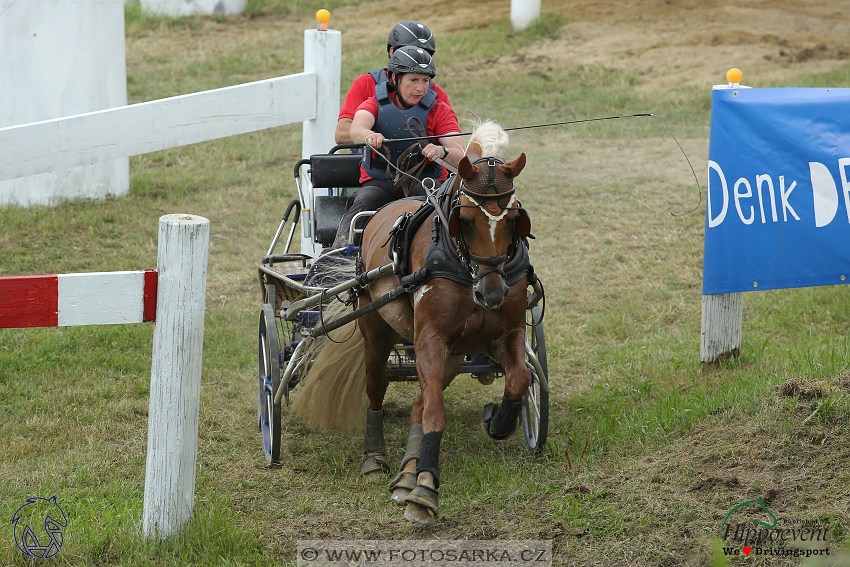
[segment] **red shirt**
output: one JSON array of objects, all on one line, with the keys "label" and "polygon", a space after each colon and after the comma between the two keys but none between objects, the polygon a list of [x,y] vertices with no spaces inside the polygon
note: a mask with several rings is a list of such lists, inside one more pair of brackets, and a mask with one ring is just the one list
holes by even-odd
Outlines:
[{"label": "red shirt", "polygon": [[[353,118],[356,111],[362,102],[370,97],[374,97],[376,84],[371,75],[367,73],[358,77],[352,84],[346,96],[339,114],[339,118]],[[437,94],[437,99],[445,103],[451,109],[448,96],[442,89],[432,82],[432,86]],[[386,74],[386,69],[382,71]]]},{"label": "red shirt", "polygon": [[[445,103],[437,99],[434,105],[429,112],[427,122],[427,134],[432,137],[437,138],[450,133],[460,133],[459,123],[453,110]],[[374,94],[365,100],[357,109],[357,111],[364,110],[369,112],[377,119],[379,106]],[[361,163],[361,177],[361,183],[373,178],[366,173]],[[436,180],[443,180],[447,178],[449,173],[445,168],[442,168],[443,174]],[[396,92],[390,92],[391,99],[394,103]],[[380,157],[375,159],[380,161]]]}]

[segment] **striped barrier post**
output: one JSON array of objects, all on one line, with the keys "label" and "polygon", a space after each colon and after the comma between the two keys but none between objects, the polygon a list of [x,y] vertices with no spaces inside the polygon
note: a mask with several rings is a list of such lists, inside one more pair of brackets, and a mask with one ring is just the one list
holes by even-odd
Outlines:
[{"label": "striped barrier post", "polygon": [[152,353],[148,440],[143,517],[143,535],[163,537],[175,534],[191,517],[193,509],[200,395],[209,232],[209,220],[195,215],[164,215],[159,221],[157,270],[7,277],[0,278],[0,328],[20,328],[141,323],[155,321]]}]

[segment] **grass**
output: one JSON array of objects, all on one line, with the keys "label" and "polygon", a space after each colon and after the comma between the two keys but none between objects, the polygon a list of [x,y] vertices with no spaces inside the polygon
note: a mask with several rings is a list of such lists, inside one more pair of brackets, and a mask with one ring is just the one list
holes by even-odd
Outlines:
[{"label": "grass", "polygon": [[[527,151],[531,159],[519,190],[533,221],[532,257],[547,289],[545,329],[552,390],[549,445],[541,455],[530,456],[519,438],[495,444],[480,433],[480,407],[501,397],[499,382],[488,389],[463,376],[446,391],[450,425],[443,440],[441,518],[430,532],[408,524],[387,497],[385,485],[358,478],[362,441],[359,435],[316,431],[285,413],[281,467],[266,467],[256,429],[256,319],[260,298],[255,269],[287,202],[295,196],[290,170],[300,151],[300,127],[285,127],[131,158],[131,194],[118,200],[69,202],[50,207],[0,208],[0,276],[140,269],[156,263],[156,222],[163,213],[190,212],[211,219],[211,234],[194,521],[179,536],[159,542],[141,539],[152,327],[148,325],[0,330],[0,499],[7,519],[31,496],[57,497],[70,522],[56,563],[77,565],[228,565],[293,564],[298,539],[553,539],[557,564],[707,565],[722,517],[738,503],[761,496],[783,518],[829,518],[836,549],[847,539],[847,459],[850,306],[843,286],[747,293],[741,357],[707,369],[698,363],[703,221],[701,212],[674,217],[697,206],[697,192],[689,168],[662,125],[647,118],[512,134],[511,152]],[[649,111],[664,116],[694,162],[707,151],[709,95],[691,89],[651,94],[639,88],[647,79],[638,72],[573,66],[520,76],[505,90],[492,73],[493,66],[522,64],[523,49],[549,43],[570,20],[554,17],[524,33],[513,34],[505,21],[440,36],[440,80],[462,118],[473,112],[513,125]],[[247,15],[225,20],[147,20],[128,6],[128,82],[133,103],[300,70],[300,36],[317,3],[251,1]],[[417,387],[394,383],[386,408],[389,460],[398,465],[404,451],[408,414]],[[356,42],[344,53],[343,82],[374,66],[381,49],[369,51]],[[850,65],[825,75],[801,76],[790,86],[850,86]],[[35,565],[17,552],[7,523],[0,548],[3,565]],[[244,36],[250,47],[215,40]],[[349,1],[337,11],[368,4]]]}]

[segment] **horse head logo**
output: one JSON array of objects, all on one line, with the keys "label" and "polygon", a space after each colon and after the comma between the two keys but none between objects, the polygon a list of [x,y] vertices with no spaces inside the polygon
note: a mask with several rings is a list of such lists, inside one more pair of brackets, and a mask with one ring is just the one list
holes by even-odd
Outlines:
[{"label": "horse head logo", "polygon": [[[764,505],[762,497],[754,500],[748,501],[738,505],[731,509],[724,519],[722,527],[725,527],[731,516],[740,509],[754,504],[758,504],[759,508],[769,516],[769,523],[750,518],[751,524],[761,525],[769,529],[773,529],[777,524],[776,516]],[[752,513],[757,513],[755,509],[746,511]]]},{"label": "horse head logo", "polygon": [[63,543],[62,528],[67,527],[67,519],[63,511],[57,502],[57,496],[48,499],[37,497],[29,498],[26,503],[17,510],[12,519],[15,541],[19,549],[27,556],[42,558],[48,558],[54,556],[59,550]]}]

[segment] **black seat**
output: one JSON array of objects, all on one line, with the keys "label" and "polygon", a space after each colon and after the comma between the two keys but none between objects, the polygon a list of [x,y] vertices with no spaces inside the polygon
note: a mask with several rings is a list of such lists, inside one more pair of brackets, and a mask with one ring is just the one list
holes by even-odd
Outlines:
[{"label": "black seat", "polygon": [[347,197],[331,196],[318,196],[314,198],[313,220],[314,218],[314,240],[324,246],[329,246],[333,244],[339,227],[345,212]]},{"label": "black seat", "polygon": [[[313,188],[360,188],[360,168],[361,154],[317,154],[310,157],[310,177]],[[315,196],[313,206],[313,228],[314,240],[324,246],[332,245],[344,214],[347,198],[343,196]]]},{"label": "black seat", "polygon": [[360,172],[361,154],[354,154],[319,154],[310,156],[310,176],[313,187],[321,188],[342,187],[360,187]]}]

